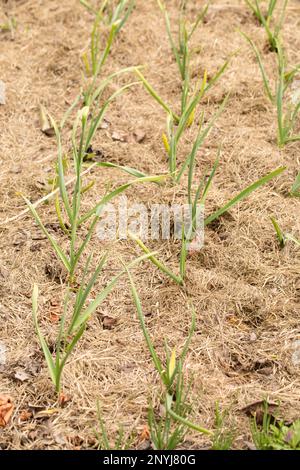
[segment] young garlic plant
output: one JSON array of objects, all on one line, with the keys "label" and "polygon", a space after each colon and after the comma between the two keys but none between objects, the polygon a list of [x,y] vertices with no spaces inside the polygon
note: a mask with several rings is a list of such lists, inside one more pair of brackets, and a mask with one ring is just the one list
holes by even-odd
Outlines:
[{"label": "young garlic plant", "polygon": [[[35,220],[50,243],[57,257],[62,263],[68,275],[64,307],[55,345],[54,357],[39,327],[37,318],[38,304],[38,287],[34,285],[33,296],[33,312],[35,328],[47,363],[51,378],[58,393],[61,389],[61,377],[66,361],[81,337],[91,316],[111,291],[124,271],[117,274],[95,298],[88,303],[88,298],[106,262],[107,254],[101,258],[96,269],[92,270],[90,275],[92,254],[90,254],[83,260],[85,252],[90,242],[100,216],[105,204],[134,184],[151,181],[156,182],[161,181],[161,176],[146,176],[134,169],[103,162],[98,166],[118,168],[127,173],[136,176],[133,180],[120,186],[106,194],[86,212],[82,213],[82,197],[91,186],[84,187],[82,173],[85,157],[109,103],[128,87],[123,87],[106,100],[96,115],[90,112],[89,107],[84,107],[78,112],[73,126],[72,137],[72,149],[75,177],[71,191],[67,191],[63,148],[61,135],[66,119],[66,115],[59,126],[49,114],[49,118],[56,135],[58,152],[57,165],[57,182],[59,189],[59,194],[55,201],[55,208],[59,224],[69,241],[69,248],[65,251],[47,229],[34,206],[24,195],[23,198],[27,204]],[[83,265],[83,274],[79,280],[77,273],[78,264]],[[131,262],[132,266],[146,258],[141,257]],[[83,224],[86,228],[85,236],[81,236]],[[73,294],[75,290],[76,294],[75,299]]]},{"label": "young garlic plant", "polygon": [[193,309],[192,322],[187,340],[180,355],[177,357],[175,347],[171,352],[166,342],[165,344],[166,362],[164,366],[156,351],[146,326],[139,296],[132,277],[128,268],[125,268],[128,274],[130,282],[132,296],[137,310],[138,317],[147,346],[155,368],[159,375],[163,389],[161,404],[164,411],[162,416],[157,417],[152,405],[150,405],[148,415],[148,421],[152,443],[156,450],[173,450],[182,442],[188,428],[207,435],[214,435],[211,431],[193,423],[188,419],[191,409],[189,402],[189,387],[185,387],[185,381],[183,371],[183,366],[195,328],[195,313]]},{"label": "young garlic plant", "polygon": [[92,13],[99,18],[99,22],[101,21],[109,26],[119,21],[118,32],[120,31],[127,21],[135,6],[135,0],[121,0],[117,1],[111,0],[103,0],[101,4],[98,8],[94,7],[91,3],[85,0],[80,0],[80,2],[88,11]]},{"label": "young garlic plant", "polygon": [[[195,22],[190,29],[187,26],[187,21],[185,13],[188,1],[182,1],[180,7],[178,30],[178,44],[171,31],[171,25],[169,15],[165,5],[162,1],[157,0],[160,9],[164,16],[167,33],[171,48],[178,67],[182,84],[181,90],[180,107],[180,113],[174,112],[168,104],[156,91],[141,72],[137,68],[136,73],[146,90],[167,113],[167,130],[162,136],[164,147],[166,151],[169,165],[169,171],[173,179],[174,183],[178,183],[182,175],[177,166],[177,156],[179,148],[180,139],[184,135],[184,131],[194,123],[197,107],[205,93],[218,81],[225,71],[229,63],[228,59],[208,83],[207,78],[207,73],[205,70],[202,82],[200,79],[195,86],[191,83],[190,74],[190,60],[191,52],[189,44],[197,28],[206,15],[208,8],[208,4],[204,6],[203,10],[198,15]],[[207,126],[209,131],[215,119],[213,119],[211,126]],[[183,171],[186,167],[188,163],[185,163]],[[203,116],[200,120],[200,126]]]},{"label": "young garlic plant", "polygon": [[99,401],[97,401],[97,414],[99,425],[99,430],[94,430],[96,437],[98,441],[98,450],[116,451],[117,450],[129,450],[132,443],[134,439],[134,434],[132,431],[129,435],[125,433],[123,427],[119,426],[116,438],[113,444],[110,443],[109,432],[107,427],[102,417]]},{"label": "young garlic plant", "polygon": [[[174,183],[178,184],[186,170],[188,170],[187,201],[191,209],[191,222],[187,230],[182,230],[182,239],[179,263],[179,274],[173,272],[155,256],[149,256],[149,260],[165,274],[179,284],[183,284],[186,271],[186,262],[188,254],[188,248],[196,233],[194,222],[198,206],[202,210],[216,171],[219,159],[217,159],[209,175],[204,174],[193,195],[192,190],[195,178],[195,164],[198,151],[217,119],[223,111],[228,99],[228,95],[224,100],[219,109],[213,116],[207,125],[203,129],[204,113],[199,118],[199,129],[193,144],[191,152],[185,157],[181,166],[178,165],[178,148],[180,140],[186,128],[194,122],[197,107],[206,91],[217,81],[226,69],[228,61],[208,84],[206,71],[201,83],[197,87],[192,97],[188,99],[190,90],[184,93],[185,98],[180,102],[184,104],[181,110],[181,114],[177,115],[171,108],[159,95],[138,69],[136,73],[148,92],[167,113],[167,134],[163,134],[163,143],[168,156],[169,170]],[[280,174],[286,168],[280,168],[266,175],[243,190],[234,197],[226,204],[214,213],[205,218],[204,226],[208,225],[261,186]],[[168,35],[180,70],[183,66],[188,69],[188,61],[180,61],[179,49],[175,47],[171,32],[169,18],[166,8],[160,3],[161,8],[165,15]],[[151,252],[135,234],[128,234],[146,254]],[[293,79],[295,72],[291,71],[285,78],[289,81]],[[188,71],[184,75],[189,88]],[[183,86],[184,91],[188,89]],[[187,50],[187,46],[182,50]]]},{"label": "young garlic plant", "polygon": [[[90,3],[84,0],[80,0],[81,4],[94,14],[95,18],[91,34],[90,43],[90,48],[89,53],[83,53],[81,58],[84,66],[85,78],[88,83],[84,95],[84,104],[90,106],[97,98],[102,91],[97,88],[97,80],[100,75],[112,48],[115,38],[127,21],[135,5],[135,0],[121,0],[115,6],[113,1],[104,0],[99,8],[95,9]],[[102,22],[106,23],[109,29],[108,36],[103,50],[101,46],[101,38],[103,34],[101,27]],[[114,76],[131,70],[127,68],[117,72]]]},{"label": "young garlic plant", "polygon": [[186,224],[182,220],[182,231],[181,248],[179,258],[179,273],[175,273],[159,260],[156,255],[151,255],[148,247],[144,244],[142,240],[132,233],[128,234],[131,239],[141,248],[143,252],[149,255],[149,260],[162,272],[178,284],[183,286],[186,275],[186,266],[190,247],[192,247],[193,241],[197,241],[197,237],[203,238],[203,233],[198,233],[208,225],[220,217],[234,206],[250,195],[251,193],[281,174],[285,169],[285,167],[281,167],[264,176],[240,192],[219,209],[210,215],[204,218],[204,227],[197,227],[198,213],[204,213],[205,203],[215,175],[219,162],[219,154],[209,174],[204,174],[198,185],[194,190],[195,170],[195,166],[198,140],[196,140],[189,160],[188,169],[187,201],[190,213],[189,219]]},{"label": "young garlic plant", "polygon": [[299,172],[296,178],[294,183],[293,183],[291,191],[291,195],[296,197],[300,197],[300,172]]},{"label": "young garlic plant", "polygon": [[[50,377],[57,393],[61,393],[61,381],[64,368],[70,355],[85,331],[87,323],[93,314],[113,289],[122,275],[125,273],[125,270],[120,271],[96,296],[93,301],[89,301],[89,296],[105,264],[107,257],[106,253],[100,260],[96,269],[88,277],[92,254],[88,257],[84,267],[83,274],[79,282],[79,287],[69,284],[67,286],[67,291],[64,298],[64,308],[60,319],[58,331],[53,352],[50,345],[43,334],[38,322],[38,285],[34,284],[32,299],[32,308],[34,324],[38,339],[44,355],[49,372]],[[129,263],[128,267],[134,266],[148,257],[142,256]],[[73,299],[74,295],[74,291],[76,291],[75,299]]]},{"label": "young garlic plant", "polygon": [[267,401],[264,401],[263,408],[263,415],[262,420],[256,417],[252,418],[250,423],[252,439],[257,450],[300,450],[300,420],[298,419],[289,424],[284,421],[277,418],[272,415],[269,409]]},{"label": "young garlic plant", "polygon": [[295,134],[294,130],[298,122],[300,107],[300,97],[298,91],[293,92],[292,87],[293,82],[297,74],[300,73],[300,64],[290,68],[287,67],[287,60],[282,46],[279,40],[276,40],[277,50],[277,72],[275,92],[272,89],[260,52],[255,44],[245,33],[240,32],[250,45],[256,57],[261,73],[266,94],[272,104],[276,107],[277,115],[277,125],[278,129],[277,136],[277,141],[280,148],[284,147],[287,143],[295,142],[300,140],[300,134]]},{"label": "young garlic plant", "polygon": [[215,429],[212,441],[212,450],[230,450],[232,446],[235,436],[234,432],[231,428],[227,428],[226,423],[227,418],[230,411],[226,409],[221,412],[218,401],[215,407]]},{"label": "young garlic plant", "polygon": [[[159,182],[165,177],[157,176],[148,176],[130,167],[124,167],[106,162],[97,163],[98,167],[117,168],[134,177],[134,179],[108,192],[86,212],[82,213],[82,197],[92,187],[93,182],[84,187],[83,180],[85,160],[88,159],[93,139],[111,102],[134,84],[130,83],[124,86],[103,100],[104,93],[114,77],[131,70],[130,68],[113,73],[98,84],[97,79],[109,54],[114,38],[126,21],[133,7],[133,1],[126,10],[128,1],[119,2],[111,17],[111,30],[104,49],[101,53],[98,46],[99,40],[99,22],[108,2],[104,1],[97,13],[91,37],[91,82],[86,91],[80,93],[59,124],[43,109],[43,118],[49,120],[56,136],[58,153],[56,168],[56,176],[52,183],[59,188],[54,204],[59,224],[69,243],[68,249],[64,250],[57,240],[50,233],[42,221],[34,205],[24,195],[23,197],[35,220],[50,243],[57,257],[62,263],[68,275],[63,311],[53,354],[50,352],[50,348],[40,329],[37,318],[38,306],[38,286],[34,285],[32,302],[35,328],[46,360],[50,375],[58,393],[61,389],[61,376],[67,360],[81,337],[91,316],[114,287],[124,270],[115,276],[96,296],[94,300],[89,302],[88,298],[106,262],[107,253],[100,259],[96,268],[91,268],[92,253],[83,259],[89,245],[105,204],[133,185],[142,182]],[[74,183],[70,190],[66,177],[69,157],[63,152],[62,133],[66,122],[78,104],[83,106],[78,112],[73,125],[71,140],[73,161]],[[130,265],[134,265],[148,257],[148,254],[133,261]],[[83,268],[83,275],[78,279],[78,267]],[[86,7],[90,5],[83,1]],[[81,229],[85,226],[85,232]]]},{"label": "young garlic plant", "polygon": [[168,159],[169,172],[173,180],[174,184],[178,184],[189,165],[193,152],[197,152],[200,147],[204,142],[211,130],[215,122],[223,111],[228,100],[228,96],[226,96],[219,109],[213,116],[205,128],[203,130],[204,113],[202,113],[199,119],[199,127],[196,139],[192,150],[186,157],[180,169],[177,157],[179,149],[179,144],[184,132],[192,123],[195,119],[195,114],[198,106],[207,88],[207,75],[205,71],[202,82],[198,86],[195,92],[191,98],[186,104],[185,108],[180,116],[176,115],[171,109],[169,105],[163,101],[142,74],[140,70],[136,69],[136,73],[149,93],[163,108],[167,113],[167,134],[163,133],[162,138],[164,146]]},{"label": "young garlic plant", "polygon": [[[65,159],[62,146],[62,140],[61,133],[62,125],[59,127],[51,116],[49,117],[56,134],[58,151],[57,169],[58,175],[58,184],[60,192],[60,197],[55,200],[55,207],[59,223],[64,232],[69,236],[70,242],[70,247],[69,254],[64,252],[46,228],[33,205],[26,197],[23,197],[34,217],[51,244],[57,256],[63,264],[69,275],[71,282],[74,281],[75,270],[80,258],[91,238],[96,226],[104,206],[111,200],[133,185],[139,183],[152,181],[153,182],[160,182],[165,176],[147,176],[140,172],[129,167],[123,167],[105,162],[96,164],[102,167],[112,167],[117,168],[129,174],[136,176],[134,180],[124,184],[109,192],[84,214],[81,213],[81,207],[82,197],[88,188],[83,186],[82,177],[82,171],[85,157],[91,145],[92,140],[104,116],[105,110],[110,102],[129,86],[127,85],[116,92],[105,102],[100,110],[95,116],[89,114],[89,107],[84,107],[78,112],[74,123],[72,135],[72,148],[75,176],[75,181],[73,191],[73,195],[69,196],[66,186],[65,165],[64,163]],[[86,236],[82,242],[78,243],[78,232],[81,226],[91,220]],[[77,139],[77,132],[80,125],[80,132],[79,139]]]},{"label": "young garlic plant", "polygon": [[161,0],[156,0],[161,11],[164,16],[167,34],[172,52],[177,64],[182,82],[182,89],[181,112],[182,114],[185,108],[190,90],[190,57],[191,53],[189,44],[200,23],[203,21],[208,10],[209,4],[206,4],[197,16],[194,23],[188,32],[187,21],[185,13],[188,1],[184,0],[180,4],[177,45],[171,30],[171,25],[169,15],[165,5]]},{"label": "young garlic plant", "polygon": [[265,13],[263,11],[261,5],[262,2],[258,0],[254,0],[254,4],[252,0],[245,0],[245,1],[259,22],[265,29],[268,39],[270,50],[277,52],[277,44],[279,37],[283,24],[285,17],[286,9],[288,4],[288,0],[284,0],[281,9],[278,20],[274,25],[273,29],[271,29],[271,23],[274,23],[274,19],[276,7],[278,4],[278,0],[269,0],[267,9]]},{"label": "young garlic plant", "polygon": [[284,233],[280,227],[277,221],[274,217],[271,217],[271,221],[275,230],[280,247],[282,248],[286,245],[287,241],[291,241],[295,243],[298,246],[300,246],[300,240],[288,233]]}]

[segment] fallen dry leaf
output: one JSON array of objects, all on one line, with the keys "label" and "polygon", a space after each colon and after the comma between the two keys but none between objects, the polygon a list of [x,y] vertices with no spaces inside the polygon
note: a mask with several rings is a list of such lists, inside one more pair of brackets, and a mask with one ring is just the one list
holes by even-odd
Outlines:
[{"label": "fallen dry leaf", "polygon": [[0,427],[5,427],[8,423],[12,415],[14,407],[12,400],[9,396],[0,395]]},{"label": "fallen dry leaf", "polygon": [[53,323],[58,323],[60,319],[60,315],[55,312],[50,312],[50,322]]},{"label": "fallen dry leaf", "polygon": [[28,420],[32,418],[33,415],[31,411],[29,410],[22,410],[19,415],[19,421],[22,422],[28,421]]},{"label": "fallen dry leaf", "polygon": [[110,123],[107,119],[104,118],[99,127],[101,129],[107,129],[109,127]]},{"label": "fallen dry leaf", "polygon": [[41,369],[42,365],[41,357],[38,358],[34,356],[27,361],[26,362],[26,370],[29,374],[33,376],[37,376],[39,373]]},{"label": "fallen dry leaf", "polygon": [[72,400],[72,397],[70,395],[66,395],[62,392],[61,392],[58,397],[58,401],[59,405],[63,408],[66,404]]},{"label": "fallen dry leaf", "polygon": [[49,315],[49,319],[51,323],[58,323],[61,317],[62,307],[60,302],[54,299],[51,299],[50,302]]},{"label": "fallen dry leaf", "polygon": [[129,139],[128,138],[126,134],[121,132],[114,131],[111,136],[114,141],[125,142]]},{"label": "fallen dry leaf", "polygon": [[139,440],[140,442],[148,440],[150,440],[150,433],[148,425],[145,425],[140,435],[139,436]]},{"label": "fallen dry leaf", "polygon": [[102,319],[103,329],[107,329],[110,330],[116,325],[117,321],[117,319],[107,316],[103,316]]},{"label": "fallen dry leaf", "polygon": [[263,419],[265,411],[267,411],[267,413],[270,418],[271,423],[274,423],[276,420],[272,413],[274,413],[278,408],[279,404],[272,402],[266,402],[262,400],[250,404],[240,410],[241,411],[245,413],[248,417],[254,417],[256,421],[257,424],[259,425],[263,424]]},{"label": "fallen dry leaf", "polygon": [[13,378],[21,382],[27,381],[30,377],[29,376],[24,370],[18,369],[15,372]]},{"label": "fallen dry leaf", "polygon": [[[55,299],[50,299],[49,303],[47,306],[49,305],[49,310],[47,314],[48,314],[50,322],[52,323],[56,323],[60,320],[62,311],[62,306],[60,301],[54,298]],[[47,272],[49,272],[49,267],[47,264],[46,270],[47,268]]]},{"label": "fallen dry leaf", "polygon": [[14,174],[20,174],[22,171],[22,167],[20,166],[16,166],[10,170],[9,173]]},{"label": "fallen dry leaf", "polygon": [[55,135],[55,131],[53,127],[51,126],[47,116],[47,114],[45,109],[41,104],[39,108],[40,116],[40,124],[41,130],[46,136],[51,137]]},{"label": "fallen dry leaf", "polygon": [[145,140],[146,136],[145,132],[141,131],[135,131],[133,134],[134,137],[137,143],[141,143]]}]

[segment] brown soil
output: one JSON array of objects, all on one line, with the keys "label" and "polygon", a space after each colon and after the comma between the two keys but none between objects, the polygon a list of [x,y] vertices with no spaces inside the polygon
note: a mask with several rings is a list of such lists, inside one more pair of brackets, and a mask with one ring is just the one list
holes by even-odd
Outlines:
[{"label": "brown soil", "polygon": [[[215,402],[230,409],[228,425],[236,430],[235,448],[244,448],[250,439],[249,420],[240,409],[266,397],[281,403],[281,413],[288,419],[299,417],[300,369],[291,362],[295,341],[300,339],[299,317],[300,267],[299,249],[292,243],[280,250],[269,218],[274,214],[284,229],[295,234],[300,234],[299,201],[287,195],[299,169],[299,142],[279,151],[276,142],[276,116],[263,92],[262,81],[255,58],[237,29],[245,31],[264,49],[265,35],[241,0],[216,0],[210,8],[205,24],[200,27],[193,41],[192,69],[196,79],[206,69],[210,77],[231,53],[236,52],[224,76],[202,101],[206,116],[212,115],[225,95],[230,91],[230,101],[199,154],[197,167],[198,175],[215,160],[218,145],[222,143],[222,157],[206,207],[207,214],[219,207],[244,187],[273,169],[285,164],[288,168],[281,177],[256,192],[207,229],[204,250],[189,259],[186,286],[180,289],[148,262],[133,271],[151,335],[159,352],[163,353],[163,339],[179,350],[184,343],[192,317],[187,300],[192,299],[197,315],[197,327],[186,363],[187,376],[192,377],[193,420],[209,428],[213,427]],[[17,192],[21,191],[34,201],[47,193],[47,180],[53,173],[56,156],[55,139],[44,135],[39,126],[38,109],[40,102],[59,120],[82,86],[80,56],[88,46],[93,17],[77,1],[1,0],[0,5],[0,24],[13,17],[18,21],[15,33],[0,31],[0,78],[7,85],[6,105],[0,105],[0,248],[0,341],[7,347],[7,363],[0,368],[0,394],[12,397],[15,407],[10,423],[0,431],[0,449],[56,449],[91,448],[96,444],[93,429],[97,426],[96,403],[100,399],[103,416],[112,438],[122,424],[127,432],[133,430],[140,436],[146,424],[149,397],[158,400],[160,386],[144,342],[125,276],[93,318],[64,372],[64,393],[72,398],[63,409],[58,407],[47,369],[34,332],[31,313],[31,296],[33,281],[40,286],[40,320],[45,336],[54,339],[56,326],[50,319],[62,302],[64,288],[58,262],[29,214],[10,223],[5,221],[23,211],[24,205]],[[107,160],[134,167],[150,174],[165,173],[167,169],[161,137],[165,127],[165,115],[143,88],[138,85],[122,96],[107,112],[109,127],[98,131],[93,147],[103,152]],[[144,73],[161,95],[176,108],[180,92],[180,79],[171,56],[162,18],[154,0],[138,0],[136,9],[117,39],[105,69],[105,74],[130,65],[146,64]],[[130,199],[147,203],[185,199],[185,185],[178,189],[150,184],[137,186],[126,193]],[[283,32],[290,64],[300,63],[299,1],[291,0]],[[131,178],[114,170],[96,169],[87,179],[97,182],[87,198],[87,204],[103,194],[107,184],[119,185]],[[109,263],[99,281],[99,290],[120,268],[119,256],[129,260],[141,252],[131,243],[123,241],[115,246]],[[179,246],[168,243],[151,243],[151,249],[159,250],[160,257],[177,271]],[[208,440],[195,432],[188,432],[184,448],[200,448],[208,445]],[[55,223],[55,212],[50,204],[39,207],[41,218],[48,223]],[[55,409],[52,415],[35,415],[22,421],[22,411]],[[268,71],[275,76],[275,54],[264,51]],[[96,258],[108,248],[95,237],[92,243]],[[118,319],[111,329],[103,329],[102,316]],[[125,133],[127,142],[112,141],[112,132]],[[188,11],[192,19],[203,2],[198,0]],[[181,155],[194,135],[192,129],[186,135]],[[145,138],[140,144],[133,136],[134,132],[145,132]],[[176,18],[176,1],[169,1],[171,17]],[[28,375],[23,381],[15,377],[19,369]],[[114,87],[127,82],[133,77],[123,77]],[[64,246],[64,236],[58,232],[54,234]],[[138,436],[133,446],[140,445]]]}]

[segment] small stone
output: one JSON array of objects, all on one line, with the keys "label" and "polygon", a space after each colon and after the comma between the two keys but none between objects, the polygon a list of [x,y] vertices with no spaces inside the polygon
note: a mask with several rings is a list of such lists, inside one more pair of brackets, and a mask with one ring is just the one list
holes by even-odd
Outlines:
[{"label": "small stone", "polygon": [[251,342],[255,342],[257,340],[257,336],[253,331],[250,335],[249,340]]}]

